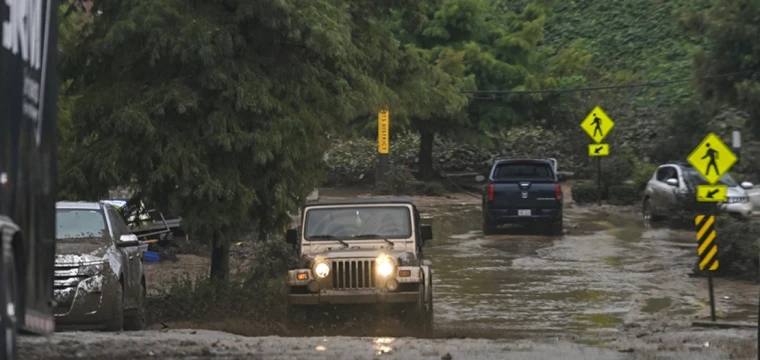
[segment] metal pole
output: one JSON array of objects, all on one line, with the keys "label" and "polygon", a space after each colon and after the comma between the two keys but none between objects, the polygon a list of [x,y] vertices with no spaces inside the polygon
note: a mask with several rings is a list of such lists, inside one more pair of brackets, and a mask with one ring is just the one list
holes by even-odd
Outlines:
[{"label": "metal pole", "polygon": [[601,174],[601,157],[597,157],[597,175],[598,195],[598,205],[601,206],[602,204],[602,195]]},{"label": "metal pole", "polygon": [[710,305],[711,317],[711,321],[714,322],[716,321],[715,307],[715,303],[713,287],[713,280],[712,271],[708,271],[708,279],[709,295]]}]

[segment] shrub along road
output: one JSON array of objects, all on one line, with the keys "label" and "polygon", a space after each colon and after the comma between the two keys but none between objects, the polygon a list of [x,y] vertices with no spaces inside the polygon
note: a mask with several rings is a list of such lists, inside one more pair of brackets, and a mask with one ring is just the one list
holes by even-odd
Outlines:
[{"label": "shrub along road", "polygon": [[[234,358],[371,358],[385,352],[390,358],[443,358],[448,353],[454,358],[583,358],[672,358],[695,359],[743,358],[755,352],[754,330],[700,330],[690,327],[693,320],[708,318],[706,279],[690,276],[695,257],[693,232],[647,227],[639,220],[638,207],[576,206],[566,202],[566,234],[560,238],[538,235],[529,229],[511,229],[507,233],[484,237],[480,231],[479,199],[460,195],[444,198],[417,198],[424,212],[432,215],[435,238],[425,250],[434,270],[436,332],[433,339],[414,339],[414,334],[392,320],[356,318],[335,320],[333,316],[294,332],[278,327],[264,327],[257,319],[174,323],[167,330],[132,333],[59,333],[49,339],[27,337],[22,344],[22,359],[108,358],[198,358],[220,356]],[[718,314],[721,320],[750,321],[756,320],[756,286],[720,278],[715,282]],[[322,198],[346,195],[322,190]],[[182,330],[178,327],[227,331]],[[232,332],[256,337],[236,336]]]}]

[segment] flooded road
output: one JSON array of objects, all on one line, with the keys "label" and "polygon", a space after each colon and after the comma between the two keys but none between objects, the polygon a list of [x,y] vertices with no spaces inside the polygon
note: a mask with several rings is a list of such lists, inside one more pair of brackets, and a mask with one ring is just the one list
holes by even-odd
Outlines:
[{"label": "flooded road", "polygon": [[[432,217],[434,237],[423,249],[434,274],[435,334],[426,340],[391,316],[387,318],[362,315],[329,314],[301,329],[282,329],[240,319],[222,319],[217,323],[174,324],[166,330],[125,333],[59,333],[50,338],[26,338],[22,344],[23,358],[36,359],[130,359],[145,358],[186,359],[219,358],[345,359],[368,358],[427,359],[736,359],[755,358],[756,350],[755,329],[704,329],[692,327],[692,321],[710,319],[706,279],[690,276],[697,255],[693,231],[644,226],[635,209],[606,206],[575,207],[569,203],[565,210],[565,235],[545,236],[539,229],[511,228],[498,235],[484,236],[480,230],[481,216],[479,200],[460,196],[456,198],[427,198],[419,204],[422,212]],[[757,285],[715,278],[716,307],[719,321],[757,322]],[[188,270],[177,263],[170,268],[180,271]]]},{"label": "flooded road", "polygon": [[[525,228],[506,229],[505,234],[483,236],[480,230],[481,214],[477,205],[453,206],[434,216],[435,240],[428,243],[426,255],[434,272],[435,318],[437,330],[443,334],[455,334],[466,329],[504,338],[568,338],[579,342],[598,343],[614,340],[623,327],[661,322],[685,324],[708,316],[706,280],[688,277],[695,258],[695,242],[693,232],[645,227],[635,214],[611,214],[591,209],[566,209],[566,235],[553,238]],[[749,299],[737,300],[741,296],[725,296],[718,301],[719,311],[744,321],[756,321],[756,310],[750,314],[747,307],[755,304],[756,298],[747,294]],[[730,281],[716,282],[716,293],[737,293]]]}]

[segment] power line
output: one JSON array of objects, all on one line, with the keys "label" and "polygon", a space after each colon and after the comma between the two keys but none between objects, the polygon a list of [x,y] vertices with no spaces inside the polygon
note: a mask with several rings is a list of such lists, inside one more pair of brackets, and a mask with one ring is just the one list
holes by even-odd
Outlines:
[{"label": "power line", "polygon": [[735,72],[679,80],[659,81],[645,82],[615,85],[575,88],[553,89],[527,90],[464,90],[460,93],[471,94],[488,94],[492,97],[473,97],[476,99],[494,99],[493,95],[510,94],[527,94],[550,93],[584,92],[642,87],[660,87],[672,84],[682,83],[686,83],[697,80],[704,80],[728,77],[736,75],[749,74],[756,72],[758,70],[749,70],[745,71]]}]

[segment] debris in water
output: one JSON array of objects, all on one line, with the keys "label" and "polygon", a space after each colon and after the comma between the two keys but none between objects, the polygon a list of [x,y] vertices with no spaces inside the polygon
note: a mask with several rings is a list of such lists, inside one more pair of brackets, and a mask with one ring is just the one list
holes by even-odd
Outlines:
[{"label": "debris in water", "polygon": [[441,357],[441,360],[452,360],[452,356],[447,352],[446,354]]}]

